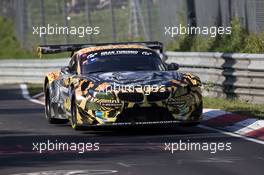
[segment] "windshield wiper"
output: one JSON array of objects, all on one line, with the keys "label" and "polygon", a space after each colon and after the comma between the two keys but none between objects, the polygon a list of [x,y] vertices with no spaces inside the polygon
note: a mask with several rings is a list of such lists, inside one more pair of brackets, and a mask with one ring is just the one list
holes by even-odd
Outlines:
[{"label": "windshield wiper", "polygon": [[147,71],[152,70],[144,67],[137,67],[132,70],[143,71]]},{"label": "windshield wiper", "polygon": [[103,73],[108,71],[98,70],[98,71],[94,71],[88,72],[88,74],[95,73]]}]

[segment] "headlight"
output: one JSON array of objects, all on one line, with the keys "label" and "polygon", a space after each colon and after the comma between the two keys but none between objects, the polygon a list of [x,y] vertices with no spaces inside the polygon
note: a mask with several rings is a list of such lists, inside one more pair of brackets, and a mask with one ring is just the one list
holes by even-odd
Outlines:
[{"label": "headlight", "polygon": [[109,99],[110,100],[115,99],[115,96],[110,92],[99,92],[92,89],[90,89],[89,88],[88,93],[95,98],[102,99]]},{"label": "headlight", "polygon": [[177,97],[185,95],[189,93],[189,88],[191,87],[186,86],[188,87],[178,87],[172,97]]},{"label": "headlight", "polygon": [[115,96],[111,93],[99,92],[97,93],[96,93],[94,97],[100,99],[106,99],[110,100],[115,99]]}]

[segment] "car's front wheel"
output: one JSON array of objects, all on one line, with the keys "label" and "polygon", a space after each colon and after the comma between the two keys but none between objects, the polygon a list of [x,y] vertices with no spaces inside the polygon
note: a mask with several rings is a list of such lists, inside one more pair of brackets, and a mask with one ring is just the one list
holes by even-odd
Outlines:
[{"label": "car's front wheel", "polygon": [[71,101],[71,115],[70,119],[71,127],[76,130],[81,130],[82,128],[82,126],[78,125],[77,120],[77,111],[78,113],[77,109],[78,111],[76,104],[74,96]]},{"label": "car's front wheel", "polygon": [[49,99],[51,99],[50,94],[49,86],[48,83],[45,87],[45,111],[46,119],[47,119],[49,123],[54,124],[63,124],[68,123],[68,120],[67,119],[63,119],[55,118],[55,116],[52,116],[57,114],[51,114],[55,112],[52,112],[51,100]]}]

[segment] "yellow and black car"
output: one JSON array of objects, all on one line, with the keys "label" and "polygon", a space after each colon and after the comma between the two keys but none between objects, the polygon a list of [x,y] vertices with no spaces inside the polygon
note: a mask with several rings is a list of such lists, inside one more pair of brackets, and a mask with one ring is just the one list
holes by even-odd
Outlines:
[{"label": "yellow and black car", "polygon": [[58,71],[51,72],[46,75],[44,82],[45,104],[46,117],[50,123],[65,123],[69,121],[74,129],[79,129],[86,126],[105,125],[161,124],[172,123],[176,123],[190,125],[198,124],[201,120],[202,116],[202,107],[201,83],[200,78],[189,73],[182,73],[178,71],[179,66],[176,63],[168,64],[162,61],[162,55],[163,45],[159,42],[129,42],[127,43],[76,44],[62,45],[43,45],[38,48],[39,53],[46,54],[50,54],[62,52],[72,52],[72,56],[67,66]]}]

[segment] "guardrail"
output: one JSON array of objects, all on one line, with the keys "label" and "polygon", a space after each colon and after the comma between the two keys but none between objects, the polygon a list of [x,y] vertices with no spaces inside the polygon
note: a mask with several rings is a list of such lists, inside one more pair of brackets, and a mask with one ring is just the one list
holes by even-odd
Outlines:
[{"label": "guardrail", "polygon": [[62,66],[66,66],[68,64],[69,60],[70,59],[51,59],[47,60],[37,59],[32,59],[28,60],[0,60],[0,84],[21,83],[43,83],[44,76],[50,71],[59,70]]},{"label": "guardrail", "polygon": [[214,97],[235,97],[245,101],[256,103],[264,103],[264,54],[234,54],[220,53],[186,52],[167,52],[168,59],[166,61],[167,63],[176,62],[180,64],[180,70],[183,72],[190,72],[199,76],[204,84],[204,94]]},{"label": "guardrail", "polygon": [[[181,67],[180,67],[179,71],[193,73],[199,76],[204,84],[204,95],[208,95],[214,97],[236,97],[243,100],[256,103],[264,103],[264,54],[229,54],[223,53],[189,52],[165,52],[168,56],[166,63],[174,62],[179,63]],[[57,59],[43,60],[37,59],[39,60],[0,60],[0,84],[9,83],[20,83],[24,82],[31,83],[42,83],[44,75],[49,71],[58,70],[63,66],[68,64],[69,59]]]}]

